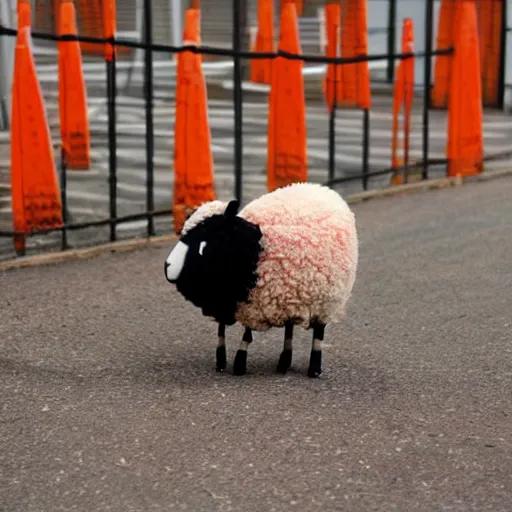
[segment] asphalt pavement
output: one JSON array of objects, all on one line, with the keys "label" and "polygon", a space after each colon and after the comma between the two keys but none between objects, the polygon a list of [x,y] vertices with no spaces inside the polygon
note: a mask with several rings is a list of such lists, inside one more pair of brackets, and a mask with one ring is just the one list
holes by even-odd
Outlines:
[{"label": "asphalt pavement", "polygon": [[315,381],[306,376],[311,333],[297,332],[292,370],[284,377],[273,372],[282,346],[282,330],[256,334],[249,352],[248,375],[238,378],[231,374],[232,360],[242,333],[240,325],[228,329],[229,364],[226,375],[214,372],[216,327],[177,294],[164,278],[163,263],[170,247],[104,256],[92,260],[1,273],[0,372],[0,510],[8,512],[55,511],[282,511],[286,510],[365,511],[476,511],[509,512],[512,508],[512,315],[510,305],[512,282],[512,178],[501,179],[418,195],[373,200],[354,206],[360,238],[360,267],[345,324],[327,329],[323,376]]}]

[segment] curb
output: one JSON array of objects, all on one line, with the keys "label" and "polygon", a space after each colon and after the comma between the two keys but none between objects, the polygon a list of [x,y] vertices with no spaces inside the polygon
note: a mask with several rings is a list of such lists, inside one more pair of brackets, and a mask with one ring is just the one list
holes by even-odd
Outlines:
[{"label": "curb", "polygon": [[[147,238],[140,238],[108,243],[86,248],[73,249],[46,254],[40,254],[3,261],[0,261],[0,272],[24,268],[54,265],[60,263],[79,260],[88,260],[105,254],[132,251],[152,247],[157,247],[177,241],[178,237],[172,233],[171,235],[163,235]],[[425,192],[453,187],[459,187],[464,185],[512,176],[512,168],[488,172],[466,178],[458,176],[423,181],[353,194],[345,198],[348,204],[356,204],[373,199]]]},{"label": "curb", "polygon": [[177,237],[174,235],[164,235],[147,238],[136,238],[124,241],[112,242],[85,248],[73,249],[46,254],[40,254],[3,261],[0,262],[0,272],[24,268],[54,265],[55,264],[79,260],[88,260],[105,254],[132,251],[145,248],[156,247],[177,241]]},{"label": "curb", "polygon": [[475,176],[465,178],[464,181],[469,184],[469,183],[482,182],[489,181],[489,180],[512,176],[512,168],[507,168],[488,172],[484,172]]},{"label": "curb", "polygon": [[464,182],[463,178],[459,176],[453,177],[435,179],[405,184],[404,184],[386,188],[358,193],[349,196],[346,200],[348,204],[357,204],[370,199],[393,196],[424,192],[431,190],[437,190],[457,186],[462,186]]}]

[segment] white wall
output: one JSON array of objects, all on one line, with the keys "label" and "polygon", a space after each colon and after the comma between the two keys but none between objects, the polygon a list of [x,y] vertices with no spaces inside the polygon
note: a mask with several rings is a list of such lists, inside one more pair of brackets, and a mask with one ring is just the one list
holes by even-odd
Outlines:
[{"label": "white wall", "polygon": [[[505,63],[505,88],[504,103],[506,109],[512,109],[512,37],[510,36],[510,32],[507,32],[506,44],[505,46],[506,50]],[[512,27],[512,0],[507,0],[507,27]]]},{"label": "white wall", "polygon": [[[408,17],[413,19],[415,40],[415,52],[424,52],[426,48],[425,45],[425,24],[426,0],[399,0],[397,3],[397,19],[396,52],[401,52],[401,35],[403,20]],[[415,84],[417,88],[422,88],[424,84],[424,74],[425,58],[417,58],[415,61]],[[432,36],[432,49],[435,50],[436,46],[436,37],[438,25],[439,9],[439,1],[434,2],[434,13]],[[436,58],[431,58],[432,74]]]},{"label": "white wall", "polygon": [[[415,48],[417,52],[421,52],[425,51],[425,22],[426,0],[397,0],[396,15],[396,28],[395,53],[401,53],[401,41],[403,20],[408,17],[413,19],[415,39]],[[389,6],[387,0],[368,0],[368,25],[369,29],[377,27],[387,27],[388,23],[388,12]],[[387,34],[369,35],[369,54],[382,54],[387,53]],[[415,83],[418,88],[423,88],[424,72],[424,67],[425,63],[423,58],[417,58],[415,62]],[[435,49],[435,42],[440,4],[439,0],[435,0],[434,5],[434,23],[432,37],[433,47],[431,48]],[[432,58],[432,70],[436,59]],[[395,66],[398,65],[399,60],[395,60]]]},{"label": "white wall", "polygon": [[[11,98],[12,70],[14,58],[15,38],[8,36],[0,36],[0,109],[0,129],[6,129],[7,125],[4,122],[2,113],[7,115],[7,119],[10,119]],[[12,4],[2,1],[0,3],[0,21],[2,25],[14,27],[15,22]]]},{"label": "white wall", "polygon": [[[367,14],[368,14],[367,24],[369,29],[376,28],[387,28],[388,24],[388,0],[368,0]],[[383,33],[381,34],[369,35],[368,40],[368,50],[369,54],[378,54],[387,53],[387,34]]]}]

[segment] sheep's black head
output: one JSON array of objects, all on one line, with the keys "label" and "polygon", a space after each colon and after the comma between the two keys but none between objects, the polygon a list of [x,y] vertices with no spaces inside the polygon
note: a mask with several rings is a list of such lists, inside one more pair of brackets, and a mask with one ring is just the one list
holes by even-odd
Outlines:
[{"label": "sheep's black head", "polygon": [[236,215],[240,204],[236,201],[230,201],[223,214],[216,214],[206,218],[183,235],[168,257],[165,263],[165,275],[167,280],[176,285],[178,290],[185,298],[201,309],[204,315],[214,318],[217,322],[229,325],[234,324],[237,304],[247,300],[250,290],[257,284],[257,266],[261,249],[260,242],[262,235],[260,227]]}]

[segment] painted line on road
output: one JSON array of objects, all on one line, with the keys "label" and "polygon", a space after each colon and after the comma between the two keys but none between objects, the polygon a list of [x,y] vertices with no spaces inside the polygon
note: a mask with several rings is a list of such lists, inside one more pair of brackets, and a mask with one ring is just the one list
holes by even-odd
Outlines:
[{"label": "painted line on road", "polygon": [[483,121],[482,125],[485,132],[485,129],[511,129],[512,131],[512,120],[506,121],[508,120],[491,120],[487,121]]},{"label": "painted line on road", "polygon": [[[123,159],[129,159],[133,165],[140,165],[144,167],[136,171],[140,173],[144,173],[147,162],[143,145],[134,149],[132,144],[130,147],[118,147],[116,152],[117,158]],[[96,148],[91,151],[91,158],[97,161],[98,170],[108,173],[109,171],[109,165],[108,161],[109,155],[109,150],[106,148]],[[165,151],[166,157],[158,156],[158,153],[165,153],[156,149],[153,161],[154,166],[165,167],[172,165],[173,157],[172,152]]]},{"label": "painted line on road", "polygon": [[[203,62],[202,63],[203,72],[205,70],[209,71],[228,70],[233,68],[234,64],[232,60],[219,60],[221,61]],[[167,70],[172,71],[177,69],[177,60],[153,60],[153,69],[156,71]],[[139,69],[143,70],[145,63],[142,61],[118,61],[116,64],[116,70],[120,71],[124,71],[132,69]],[[82,67],[85,75],[89,72],[100,72],[105,70],[105,64],[102,62],[84,62]],[[58,64],[40,64],[38,67],[42,73],[58,73]]]},{"label": "painted line on road", "polygon": [[[106,189],[105,195],[87,191],[83,190],[68,190],[67,195],[68,199],[83,200],[94,202],[105,202],[108,204],[109,199],[108,194],[108,190]],[[118,202],[126,204],[130,204],[133,202],[127,199],[118,197]]]},{"label": "painted line on road", "polygon": [[117,225],[117,230],[123,232],[140,229],[142,228],[146,228],[148,224],[148,220],[137,220],[139,221],[127,222]]},{"label": "painted line on road", "polygon": [[[255,92],[264,94],[268,94],[270,91],[270,85],[266,84],[257,83],[249,81],[242,81],[241,86],[243,91]],[[316,66],[312,65],[307,66],[303,66],[302,71],[303,76],[315,76],[322,77],[326,72],[327,66],[324,64]],[[369,70],[378,69],[383,69],[387,66],[386,62],[380,62],[372,61],[368,63]],[[227,90],[234,90],[234,81],[227,79],[221,82],[222,87]]]},{"label": "painted line on road", "polygon": [[69,211],[71,214],[80,215],[94,216],[103,217],[105,213],[106,214],[108,215],[108,213],[107,209],[103,210],[99,209],[95,209],[77,206],[73,206],[73,204],[69,205]]},{"label": "painted line on road", "polygon": [[[105,214],[108,214],[108,210],[94,209],[83,207],[71,205],[68,205],[68,210],[71,214],[80,215],[93,216],[91,217],[97,216],[101,216]],[[0,208],[0,213],[12,213],[12,206],[9,200],[9,205],[4,207]],[[108,202],[108,196],[105,196],[105,198]]]},{"label": "painted line on road", "polygon": [[[256,164],[244,163],[243,169],[246,174],[244,177],[244,183],[249,183],[260,178],[266,180],[266,172],[262,173],[262,172],[267,166],[263,164]],[[233,177],[233,164],[228,164],[220,162],[214,162],[214,175],[224,179],[227,177]],[[131,178],[136,180],[145,181],[145,174],[131,168],[121,167],[118,170],[118,179]],[[172,168],[167,171],[160,171],[155,173],[154,177],[155,183],[158,183],[162,185],[172,185],[174,181],[174,176]]]},{"label": "painted line on road", "polygon": [[[118,191],[133,194],[141,194],[141,200],[145,200],[145,195],[147,189],[145,185],[130,184],[126,183],[120,183],[118,180],[117,187]],[[153,190],[154,196],[163,199],[168,199],[172,194],[172,190],[162,190],[161,188],[155,187]]]},{"label": "painted line on road", "polygon": [[[357,156],[351,155],[337,151],[335,155],[335,162],[341,164],[349,164],[362,165],[362,156]],[[315,158],[315,159],[327,162],[329,158],[328,154],[324,151],[308,150],[308,158]],[[385,168],[389,166],[389,159],[379,158],[373,158],[370,154],[369,164]]]},{"label": "painted line on road", "polygon": [[[361,163],[362,144],[356,145],[339,140],[336,145],[337,149],[335,157],[335,161],[339,163]],[[246,142],[242,155],[266,158],[268,153],[266,135],[256,136],[246,136]],[[324,161],[328,160],[327,146],[328,142],[327,138],[319,137],[310,137],[307,142],[308,156]],[[388,166],[392,148],[388,145],[379,146],[375,144],[370,149],[370,164]],[[129,160],[132,165],[146,166],[146,157],[141,157],[141,150],[130,148],[119,148],[117,152],[118,158]],[[226,154],[232,155],[234,144],[230,137],[212,139],[211,147],[213,155]],[[95,150],[92,154],[94,159],[99,161],[99,166],[104,172],[108,172],[108,166],[105,161],[108,157],[108,150]],[[157,166],[161,164],[167,166],[172,170],[173,159],[171,153],[168,160],[155,157],[154,162]],[[422,158],[421,148],[410,148],[411,157]],[[430,157],[435,158],[443,158],[445,153],[430,151]],[[377,158],[382,156],[389,158],[387,159]]]},{"label": "painted line on road", "polygon": [[[335,161],[339,164],[354,164],[361,165],[363,157],[351,155],[337,151],[335,155]],[[266,157],[268,153],[266,147],[257,148],[253,147],[245,147],[243,151],[244,156],[249,155],[257,157]],[[317,150],[308,148],[307,152],[308,158],[313,158],[318,160],[327,162],[329,158],[328,152],[324,150]],[[370,165],[380,166],[385,167],[389,166],[389,159],[377,158],[370,157],[369,161]]]},{"label": "painted line on road", "polygon": [[[145,124],[138,124],[132,123],[129,125],[117,125],[116,130],[116,135],[127,136],[145,136],[146,132]],[[97,125],[97,120],[90,124],[90,133],[93,135],[97,135],[104,136],[108,135],[108,127],[105,126],[105,123],[101,123]],[[154,136],[158,138],[173,138],[174,134],[174,130],[154,129]]]}]

